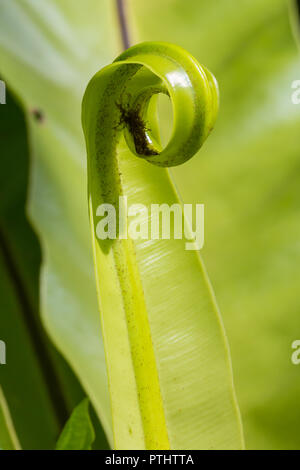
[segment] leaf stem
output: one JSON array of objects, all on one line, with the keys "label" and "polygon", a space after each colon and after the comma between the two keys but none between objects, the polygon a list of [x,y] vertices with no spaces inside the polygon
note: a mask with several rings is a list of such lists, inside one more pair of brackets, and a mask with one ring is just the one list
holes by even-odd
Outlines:
[{"label": "leaf stem", "polygon": [[123,47],[125,49],[127,49],[131,46],[130,41],[128,23],[126,13],[125,0],[116,0],[116,4],[118,17],[119,24]]}]

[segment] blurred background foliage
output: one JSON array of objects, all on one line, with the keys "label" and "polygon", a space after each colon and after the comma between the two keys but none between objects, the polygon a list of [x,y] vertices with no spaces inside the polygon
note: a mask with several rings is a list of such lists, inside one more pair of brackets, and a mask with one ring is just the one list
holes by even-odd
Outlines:
[{"label": "blurred background foliage", "polygon": [[[164,40],[183,46],[214,73],[220,85],[221,99],[220,114],[215,131],[195,159],[171,171],[185,202],[205,203],[205,245],[203,256],[220,305],[231,348],[235,381],[244,424],[247,448],[264,449],[300,448],[298,433],[300,380],[300,370],[291,363],[291,342],[299,337],[300,230],[299,215],[299,141],[300,107],[291,103],[291,83],[300,77],[295,10],[284,0],[177,0],[127,1],[125,29],[120,27],[118,2],[110,0],[39,0],[2,0],[0,4],[0,73],[13,93],[7,95],[7,104],[0,106],[1,165],[0,180],[0,338],[7,343],[7,365],[0,367],[0,380],[21,444],[25,448],[54,448],[57,437],[71,411],[87,392],[107,434],[111,440],[110,415],[100,328],[93,275],[86,202],[85,152],[80,122],[80,102],[87,82],[96,71],[114,59],[127,41]],[[108,444],[95,415],[96,437],[95,448],[106,448]],[[167,133],[170,115],[162,109],[161,116],[162,126]],[[294,37],[288,14],[293,15]],[[28,221],[26,203],[33,227]]]},{"label": "blurred background foliage", "polygon": [[[42,326],[39,315],[39,273],[41,262],[41,252],[38,239],[26,216],[26,201],[29,178],[29,154],[26,125],[22,108],[11,93],[6,92],[6,106],[0,106],[1,127],[0,132],[2,149],[1,154],[0,195],[0,283],[1,339],[5,341],[7,353],[7,366],[1,367],[1,383],[23,448],[30,449],[43,448],[53,448],[59,433],[75,406],[84,396],[84,392],[68,365],[53,345]],[[107,448],[107,443],[99,422],[94,413],[93,419],[95,428],[98,432],[95,444],[99,448]]]}]

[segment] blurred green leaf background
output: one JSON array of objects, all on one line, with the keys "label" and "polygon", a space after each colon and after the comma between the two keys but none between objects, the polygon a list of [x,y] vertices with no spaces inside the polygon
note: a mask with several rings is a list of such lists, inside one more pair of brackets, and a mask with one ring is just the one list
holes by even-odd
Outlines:
[{"label": "blurred green leaf background", "polygon": [[[86,195],[86,157],[80,121],[80,104],[86,84],[95,72],[112,61],[123,48],[117,5],[114,0],[0,0],[0,75],[9,88],[6,105],[0,105],[1,128],[0,217],[0,338],[7,344],[7,365],[0,365],[0,380],[22,448],[54,448],[56,440],[73,408],[87,393],[95,409],[96,448],[106,448],[112,437],[109,401],[91,252]],[[299,55],[297,44],[298,26],[295,3],[282,0],[156,0],[148,2],[127,0],[126,26],[131,44],[146,40],[164,40],[184,47],[213,72],[219,81],[221,98],[219,119],[212,135],[198,155],[172,172],[185,203],[205,203],[205,245],[203,256],[218,299],[230,343],[236,388],[244,425],[247,449],[299,449],[298,425],[299,419],[300,368],[291,363],[291,343],[300,336],[299,312],[300,258],[299,134],[300,107],[291,103],[292,82],[300,78]],[[162,114],[161,124],[166,130],[170,116]]]}]

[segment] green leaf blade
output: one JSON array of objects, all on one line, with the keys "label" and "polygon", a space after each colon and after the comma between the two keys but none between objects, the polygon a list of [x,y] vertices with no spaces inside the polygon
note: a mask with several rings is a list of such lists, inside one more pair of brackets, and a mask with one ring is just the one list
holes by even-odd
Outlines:
[{"label": "green leaf blade", "polygon": [[89,400],[86,398],[75,408],[71,416],[65,426],[59,438],[56,446],[56,450],[91,450],[95,437],[94,429],[89,415]]},{"label": "green leaf blade", "polygon": [[20,445],[14,427],[10,414],[9,409],[2,390],[0,385],[0,449],[5,450],[20,450]]},{"label": "green leaf blade", "polygon": [[[115,210],[120,210],[120,196],[127,197],[129,207],[141,203],[149,209],[153,203],[171,206],[179,201],[167,171],[158,167],[185,161],[202,143],[198,136],[207,135],[205,130],[196,132],[193,140],[194,127],[209,122],[203,110],[210,114],[215,107],[206,99],[212,95],[201,67],[183,49],[164,43],[143,43],[125,52],[111,65],[96,74],[88,85],[83,102],[83,123],[88,153],[88,172],[90,213],[98,290],[111,396],[115,443],[117,449],[168,449],[243,448],[243,441],[240,419],[233,388],[229,354],[223,328],[207,276],[197,252],[185,250],[186,240],[156,240],[149,237],[145,240],[131,239],[99,240],[97,234],[97,219],[100,204],[111,204]],[[166,149],[144,158],[138,158],[128,150],[127,145],[116,130],[121,119],[122,108],[130,109],[142,89],[147,101],[150,95],[145,92],[148,86],[155,94],[162,89],[158,79],[163,81],[173,102],[176,126],[171,141]],[[150,216],[147,212],[141,223],[149,224]],[[177,81],[175,86],[170,78],[176,74]],[[200,107],[204,114],[195,118]],[[184,124],[179,120],[183,115],[186,119]]]}]

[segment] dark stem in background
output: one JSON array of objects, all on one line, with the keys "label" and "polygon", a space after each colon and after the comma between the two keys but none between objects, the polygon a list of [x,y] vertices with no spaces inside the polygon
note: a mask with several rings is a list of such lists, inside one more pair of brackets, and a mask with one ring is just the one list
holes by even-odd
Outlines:
[{"label": "dark stem in background", "polygon": [[295,3],[298,14],[298,24],[300,27],[300,0],[295,0]]},{"label": "dark stem in background", "polygon": [[45,346],[47,339],[45,334],[36,319],[37,316],[32,309],[31,303],[29,299],[21,278],[6,236],[0,225],[0,253],[2,256],[8,273],[12,281],[21,310],[24,318],[24,322],[27,326],[36,354],[37,359],[41,364],[40,370],[43,375],[53,406],[54,411],[60,427],[64,425],[69,416],[68,410],[59,382],[50,357]]},{"label": "dark stem in background", "polygon": [[130,45],[129,31],[127,22],[125,0],[116,0],[116,2],[118,17],[119,22],[122,41],[124,49],[125,49],[129,48],[131,44]]}]

